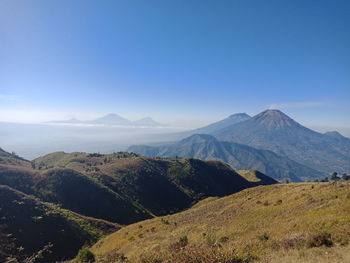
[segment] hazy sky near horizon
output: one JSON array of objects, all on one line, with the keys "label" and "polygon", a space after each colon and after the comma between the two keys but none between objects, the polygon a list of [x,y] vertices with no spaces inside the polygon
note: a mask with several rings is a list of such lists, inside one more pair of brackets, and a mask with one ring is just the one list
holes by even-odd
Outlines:
[{"label": "hazy sky near horizon", "polygon": [[152,1],[114,0],[96,1],[84,0],[0,0],[0,121],[40,121],[75,117],[83,119],[93,118],[111,112],[133,119],[150,116],[161,122],[183,126],[194,127],[222,118],[236,112],[246,112],[252,116],[267,108],[278,108],[302,123],[320,127],[350,127],[350,0],[284,0],[229,0],[225,1],[187,0]]}]

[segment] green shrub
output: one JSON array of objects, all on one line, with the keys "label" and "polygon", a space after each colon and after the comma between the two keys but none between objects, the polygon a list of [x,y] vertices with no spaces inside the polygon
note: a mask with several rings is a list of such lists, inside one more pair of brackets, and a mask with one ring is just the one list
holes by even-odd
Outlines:
[{"label": "green shrub", "polygon": [[179,239],[179,243],[181,247],[185,247],[188,243],[188,239],[187,236],[184,236]]},{"label": "green shrub", "polygon": [[183,236],[178,239],[180,240],[174,243],[170,244],[169,249],[173,251],[174,252],[176,252],[181,249],[187,246],[188,244],[188,238],[187,236]]},{"label": "green shrub", "polygon": [[170,225],[170,222],[166,219],[161,218],[161,221],[163,224]]},{"label": "green shrub", "polygon": [[218,244],[218,240],[214,235],[210,234],[206,235],[206,245],[210,247],[216,247],[220,244]]},{"label": "green shrub", "polygon": [[261,241],[266,241],[270,238],[269,237],[266,233],[264,233],[260,235],[259,234],[258,239]]},{"label": "green shrub", "polygon": [[276,201],[276,205],[281,205],[282,204],[282,200],[281,199]]},{"label": "green shrub", "polygon": [[224,236],[220,238],[219,241],[221,243],[225,243],[229,241],[229,237],[225,236]]},{"label": "green shrub", "polygon": [[80,263],[88,263],[95,262],[95,257],[93,253],[87,248],[83,248],[79,250],[78,254],[75,259],[75,262]]}]

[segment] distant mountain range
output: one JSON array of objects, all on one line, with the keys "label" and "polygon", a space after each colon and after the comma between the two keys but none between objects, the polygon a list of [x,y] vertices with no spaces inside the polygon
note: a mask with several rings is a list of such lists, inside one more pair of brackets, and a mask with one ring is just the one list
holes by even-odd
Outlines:
[{"label": "distant mountain range", "polygon": [[245,121],[240,122],[210,133],[220,140],[234,142],[248,145],[260,149],[265,149],[270,150],[282,156],[287,157],[300,163],[325,173],[331,173],[335,171],[342,173],[350,171],[350,139],[342,136],[336,132],[322,134],[307,128],[298,123],[280,111],[278,110],[267,110]]},{"label": "distant mountain range", "polygon": [[174,139],[182,139],[195,134],[211,134],[217,131],[240,122],[247,120],[251,118],[248,114],[244,113],[235,113],[237,114],[233,114],[226,118],[217,122],[208,125],[203,127],[192,130],[180,132],[173,134],[172,135]]},{"label": "distant mountain range", "polygon": [[299,181],[310,180],[322,177],[323,173],[296,162],[285,157],[280,156],[273,152],[268,150],[261,150],[245,145],[229,142],[220,141],[211,135],[199,134],[195,134],[176,143],[168,145],[156,147],[146,146],[132,146],[128,148],[128,151],[148,156],[169,157],[173,158],[177,156],[198,158],[204,160],[220,160],[231,165],[235,169],[244,169],[257,170],[266,174],[281,182],[286,180],[293,181]]},{"label": "distant mountain range", "polygon": [[[141,154],[155,156],[190,156],[206,160],[217,159],[224,161],[236,169],[257,169],[279,180],[286,179],[297,180],[310,180],[329,175],[333,172],[346,173],[350,171],[350,139],[335,131],[322,134],[305,127],[278,110],[267,110],[253,117],[243,113],[234,114],[223,120],[201,128],[171,135],[173,140],[184,139],[179,142],[156,147],[140,146],[132,146],[128,150]],[[183,138],[199,133],[213,135],[217,140],[212,137],[199,135],[185,139]]]},{"label": "distant mountain range", "polygon": [[156,127],[165,127],[169,126],[155,121],[152,118],[148,117],[144,118],[134,121],[129,120],[117,114],[112,113],[93,120],[83,121],[74,118],[66,120],[49,121],[48,123],[70,124],[87,124],[100,125],[111,126],[115,125],[126,126],[135,126]]}]

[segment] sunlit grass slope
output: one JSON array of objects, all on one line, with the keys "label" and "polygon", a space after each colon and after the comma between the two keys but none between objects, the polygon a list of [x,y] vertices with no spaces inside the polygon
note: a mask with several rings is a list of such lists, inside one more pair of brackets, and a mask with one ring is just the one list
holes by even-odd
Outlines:
[{"label": "sunlit grass slope", "polygon": [[[344,182],[335,183],[299,183],[281,184],[251,188],[223,198],[210,198],[202,201],[193,207],[183,212],[172,215],[148,220],[128,226],[106,237],[93,246],[92,251],[100,257],[100,262],[111,262],[117,258],[127,257],[130,262],[250,262],[258,260],[262,262],[269,262],[266,256],[275,256],[274,263],[279,256],[290,257],[295,259],[301,256],[292,252],[305,250],[312,255],[312,247],[331,246],[346,246],[350,240],[350,183]],[[287,252],[282,255],[282,251]]]},{"label": "sunlit grass slope", "polygon": [[236,170],[236,172],[247,180],[251,182],[253,182],[259,184],[259,183],[266,184],[272,183],[273,184],[274,179],[271,178],[260,172],[256,170]]}]

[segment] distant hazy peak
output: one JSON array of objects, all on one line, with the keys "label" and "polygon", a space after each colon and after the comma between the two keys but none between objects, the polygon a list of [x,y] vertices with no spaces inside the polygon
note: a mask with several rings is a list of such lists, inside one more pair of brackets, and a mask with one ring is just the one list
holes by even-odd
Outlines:
[{"label": "distant hazy peak", "polygon": [[347,138],[345,137],[340,133],[337,131],[328,131],[330,132],[325,132],[324,135],[335,138]]},{"label": "distant hazy peak", "polygon": [[248,119],[252,117],[245,113],[236,113],[231,115],[230,114],[229,118],[235,118]]},{"label": "distant hazy peak", "polygon": [[128,125],[131,121],[117,114],[113,113],[110,113],[101,117],[91,121],[87,121],[86,123],[98,124],[111,125]]},{"label": "distant hazy peak", "polygon": [[278,129],[289,126],[294,126],[298,125],[299,127],[299,124],[291,118],[282,112],[282,111],[274,109],[268,109],[253,117],[252,120],[253,121],[261,125],[274,129]]},{"label": "distant hazy peak", "polygon": [[145,117],[140,119],[139,119],[134,122],[156,122],[153,118],[149,117]]},{"label": "distant hazy peak", "polygon": [[108,125],[116,125],[135,126],[140,126],[155,127],[162,126],[160,127],[164,127],[169,126],[161,123],[157,122],[150,117],[147,117],[134,121],[129,120],[115,113],[110,113],[101,117],[91,120],[85,121],[81,121],[74,118],[68,120],[58,121],[51,121],[47,123],[56,123],[77,124],[87,124]]},{"label": "distant hazy peak", "polygon": [[119,115],[115,113],[110,113],[108,114],[107,114],[99,118],[100,119],[104,118],[106,119],[109,118],[107,119],[112,118],[120,118],[125,119]]},{"label": "distant hazy peak", "polygon": [[257,117],[258,115],[274,118],[286,118],[291,119],[291,118],[281,111],[277,109],[268,109],[258,114]]},{"label": "distant hazy peak", "polygon": [[138,120],[132,122],[134,125],[154,127],[160,126],[158,127],[164,127],[168,126],[168,125],[160,123],[154,120],[150,117],[144,117],[146,118],[142,118]]}]

